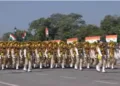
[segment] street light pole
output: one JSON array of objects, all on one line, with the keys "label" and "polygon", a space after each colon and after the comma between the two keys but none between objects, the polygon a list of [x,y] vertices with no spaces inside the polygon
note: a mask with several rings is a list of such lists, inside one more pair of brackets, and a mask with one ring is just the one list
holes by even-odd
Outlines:
[{"label": "street light pole", "polygon": [[17,40],[17,35],[16,34],[17,28],[15,26],[14,30],[14,34],[16,37],[16,42]]},{"label": "street light pole", "polygon": [[14,30],[16,33],[17,28],[15,26]]}]

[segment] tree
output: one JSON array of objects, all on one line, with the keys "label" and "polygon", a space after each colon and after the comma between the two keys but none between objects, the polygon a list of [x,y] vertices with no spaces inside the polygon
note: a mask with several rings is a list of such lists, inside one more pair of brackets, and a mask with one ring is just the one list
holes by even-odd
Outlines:
[{"label": "tree", "polygon": [[4,33],[2,37],[3,41],[8,41],[9,35],[13,32],[6,32],[8,33]]},{"label": "tree", "polygon": [[56,34],[55,38],[58,39],[66,39],[71,37],[75,37],[74,33],[75,34],[77,30],[77,28],[78,30],[80,26],[85,24],[85,21],[83,20],[81,15],[73,13],[67,15],[63,15],[63,16],[60,20],[58,26],[57,36]]},{"label": "tree", "polygon": [[45,28],[48,27],[49,29],[50,24],[49,20],[44,18],[40,18],[40,19],[35,20],[31,22],[28,30],[29,30],[30,33],[32,30],[35,30],[35,33],[34,40],[41,40],[41,41],[45,40]]},{"label": "tree", "polygon": [[[47,27],[49,31],[49,40],[53,40],[58,39],[65,40],[72,37],[78,37],[80,41],[84,41],[84,38],[87,36],[102,36],[102,40],[105,40],[105,36],[111,34],[117,34],[118,36],[118,41],[120,41],[120,16],[118,16],[106,15],[102,21],[101,22],[100,27],[97,27],[99,26],[89,24],[87,25],[83,19],[82,15],[74,13],[66,14],[65,14],[56,13],[51,15],[47,18],[45,18],[43,17],[32,21],[29,25],[28,31],[26,31],[27,33],[26,41],[31,40],[36,41],[40,40],[42,41],[46,40],[45,32],[45,28]],[[23,32],[22,30],[16,29],[16,33],[15,34],[17,38],[18,41],[23,41],[21,35]],[[8,37],[11,32],[3,34],[3,38],[4,40],[8,40]],[[34,32],[34,34],[31,33]]]},{"label": "tree", "polygon": [[120,18],[118,16],[114,16],[109,15],[105,16],[105,17],[101,22],[101,29],[105,31],[105,34],[117,34],[117,33],[119,29],[118,29],[120,25],[119,26],[120,22]]},{"label": "tree", "polygon": [[48,27],[49,31],[50,35],[49,33],[49,38],[50,40],[57,39],[63,39],[61,40],[69,38],[74,36],[74,34],[79,27],[84,24],[85,24],[85,21],[83,20],[81,15],[73,13],[66,15],[68,14],[64,14],[56,13],[57,14],[52,14],[50,17],[46,18],[42,18],[32,21],[30,25],[29,29],[31,32],[34,28],[35,32],[35,36],[36,40],[43,40],[47,39],[45,37],[45,32],[44,32],[46,27]]},{"label": "tree", "polygon": [[120,41],[119,37],[120,39],[120,28],[119,30],[120,26],[120,16],[118,16],[114,15],[116,16],[108,15],[106,16],[105,17],[101,22],[101,28],[104,32],[104,35],[115,34],[119,35],[118,36],[118,41]]},{"label": "tree", "polygon": [[90,36],[99,36],[103,35],[103,30],[98,27],[95,25],[84,25],[86,26],[81,26],[76,32],[74,35],[79,38],[80,41],[84,41],[85,39],[85,37]]},{"label": "tree", "polygon": [[[14,32],[8,32],[4,34],[2,38],[4,42],[5,41],[8,41],[9,37],[10,34],[14,34],[16,38],[16,40],[22,42],[20,41],[24,41],[22,38],[22,34],[24,33],[24,30],[22,30],[16,29],[16,32],[12,33]],[[33,38],[32,34],[30,32],[26,31],[27,37],[26,35],[25,41],[27,41],[34,40],[31,38]]]}]

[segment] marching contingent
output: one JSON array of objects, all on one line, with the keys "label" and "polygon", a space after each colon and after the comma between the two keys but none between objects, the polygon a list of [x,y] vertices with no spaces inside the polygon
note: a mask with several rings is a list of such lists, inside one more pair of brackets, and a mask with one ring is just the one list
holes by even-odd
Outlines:
[{"label": "marching contingent", "polygon": [[64,69],[68,67],[74,68],[75,69],[82,70],[86,68],[90,69],[91,67],[95,67],[96,69],[96,71],[106,72],[106,69],[109,68],[114,69],[115,64],[116,66],[116,62],[119,58],[120,60],[120,44],[112,41],[108,42],[105,42],[99,41],[91,43],[87,42],[82,42],[74,41],[71,43],[66,42],[68,41],[29,41],[23,42],[13,41],[9,41],[5,42],[1,41],[0,44],[0,64],[1,70],[7,69],[10,68],[14,68],[17,70],[21,68],[25,71],[31,72],[34,68],[41,68],[39,69],[46,68],[60,68]]}]

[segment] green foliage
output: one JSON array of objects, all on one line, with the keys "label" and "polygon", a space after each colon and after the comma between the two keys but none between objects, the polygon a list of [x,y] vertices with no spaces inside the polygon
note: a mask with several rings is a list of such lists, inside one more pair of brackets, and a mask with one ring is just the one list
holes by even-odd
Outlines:
[{"label": "green foliage", "polygon": [[8,41],[9,35],[10,34],[12,33],[10,32],[5,33],[2,37],[3,41]]},{"label": "green foliage", "polygon": [[118,36],[118,43],[120,41],[119,37],[120,39],[120,16],[118,16],[114,15],[116,16],[108,15],[106,16],[105,17],[101,22],[101,28],[104,32],[104,35],[111,34],[117,34]]},{"label": "green foliage", "polygon": [[62,14],[56,13],[58,14],[52,14],[50,17],[45,19],[46,18],[41,18],[37,20],[35,20],[32,22],[31,22],[30,26],[29,31],[32,31],[34,28],[35,32],[35,36],[36,40],[42,40],[40,41],[45,40],[46,40],[45,33],[45,27],[48,27],[49,29],[49,34],[50,32],[49,37],[49,39],[61,39],[63,40],[68,38],[73,37],[76,32],[77,28],[78,30],[80,26],[85,24],[85,21],[83,20],[81,15],[73,13],[69,14]]},{"label": "green foliage", "polygon": [[9,37],[10,34],[14,34],[14,35],[16,38],[16,40],[21,42],[24,41],[28,41],[32,40],[33,37],[31,33],[27,31],[26,30],[26,35],[27,35],[23,41],[22,36],[22,34],[25,32],[22,30],[16,29],[16,31],[14,32],[9,32],[4,34],[2,38],[4,42],[5,41],[8,41]]},{"label": "green foliage", "polygon": [[[82,15],[74,13],[67,14],[63,14],[58,13],[50,15],[48,18],[40,18],[33,21],[29,24],[29,27],[27,32],[27,36],[25,40],[28,41],[35,41],[39,40],[43,41],[46,40],[45,33],[45,28],[47,27],[49,31],[49,38],[47,39],[52,40],[57,39],[66,40],[68,38],[74,37],[78,37],[80,41],[84,41],[84,38],[87,36],[101,36],[101,38],[104,42],[105,40],[105,36],[111,34],[117,34],[118,36],[118,43],[120,40],[120,16],[118,16],[106,15],[102,21],[101,22],[100,27],[99,27],[95,25],[87,25],[83,19]],[[22,35],[23,31],[17,29],[16,33],[15,34],[17,38],[18,41],[23,41],[21,37],[21,33]],[[8,40],[8,37],[11,32],[10,32],[3,34],[3,38],[5,41]],[[31,33],[34,32],[34,34]]]}]

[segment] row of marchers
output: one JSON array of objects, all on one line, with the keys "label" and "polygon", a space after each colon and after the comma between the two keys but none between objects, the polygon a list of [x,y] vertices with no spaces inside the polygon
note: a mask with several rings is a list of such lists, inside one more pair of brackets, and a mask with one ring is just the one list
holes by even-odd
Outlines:
[{"label": "row of marchers", "polygon": [[[43,42],[30,42],[32,41],[26,42],[18,42],[14,41],[16,42],[0,42],[0,65],[2,70],[9,68],[14,68],[18,69],[22,67],[23,69],[24,70],[29,72],[36,67],[42,68],[45,67],[55,68],[56,67],[66,68],[67,67],[71,67],[75,69],[83,70],[83,66],[85,68],[96,67],[96,70],[99,71],[105,72],[105,70],[107,67],[111,67],[113,69],[116,62],[120,57],[120,45],[116,43],[112,42],[107,43],[101,42],[90,43],[86,42],[75,42],[68,44],[66,42],[62,41],[60,43],[47,41]],[[103,69],[100,69],[101,68]]]}]

